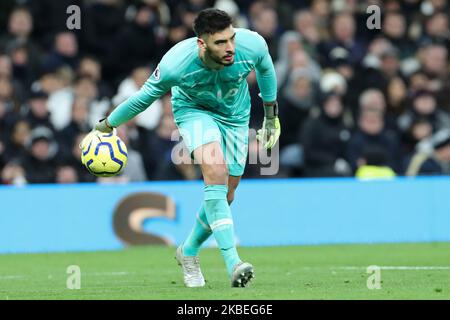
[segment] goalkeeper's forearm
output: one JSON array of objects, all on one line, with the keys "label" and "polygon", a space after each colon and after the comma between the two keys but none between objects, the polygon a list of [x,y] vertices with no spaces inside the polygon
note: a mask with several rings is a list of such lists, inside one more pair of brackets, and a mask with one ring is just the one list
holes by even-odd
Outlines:
[{"label": "goalkeeper's forearm", "polygon": [[140,113],[144,111],[147,107],[151,105],[155,99],[153,97],[146,93],[144,89],[141,89],[132,96],[115,108],[112,112],[107,118],[108,124],[112,127],[117,127],[133,118]]}]

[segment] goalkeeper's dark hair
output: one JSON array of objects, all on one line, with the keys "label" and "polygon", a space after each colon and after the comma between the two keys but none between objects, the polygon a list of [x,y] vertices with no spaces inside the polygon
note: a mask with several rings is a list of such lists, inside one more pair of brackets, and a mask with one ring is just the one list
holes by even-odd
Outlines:
[{"label": "goalkeeper's dark hair", "polygon": [[209,9],[205,9],[200,12],[194,21],[193,26],[195,34],[199,37],[205,34],[213,34],[217,32],[221,31],[229,27],[232,23],[232,19],[229,14],[224,11],[218,9],[210,8]]}]

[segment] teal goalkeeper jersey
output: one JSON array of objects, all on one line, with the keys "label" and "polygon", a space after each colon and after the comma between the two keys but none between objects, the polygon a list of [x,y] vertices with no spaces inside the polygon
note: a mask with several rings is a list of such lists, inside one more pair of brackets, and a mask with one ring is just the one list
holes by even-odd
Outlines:
[{"label": "teal goalkeeper jersey", "polygon": [[277,86],[274,68],[265,40],[257,33],[246,29],[235,28],[235,56],[234,63],[219,70],[210,69],[199,59],[199,50],[196,37],[179,42],[166,53],[153,73],[139,91],[121,104],[109,115],[108,122],[115,127],[131,119],[145,109],[171,89],[173,109],[175,120],[194,109],[201,110],[226,123],[238,125],[248,124],[250,113],[250,97],[246,77],[252,70],[256,71],[257,80],[263,101],[268,102],[276,100],[276,90]]}]

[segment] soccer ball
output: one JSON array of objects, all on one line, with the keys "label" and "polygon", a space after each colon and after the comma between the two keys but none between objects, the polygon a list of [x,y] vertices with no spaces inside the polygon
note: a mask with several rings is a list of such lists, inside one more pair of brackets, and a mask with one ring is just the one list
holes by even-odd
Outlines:
[{"label": "soccer ball", "polygon": [[126,165],[127,161],[127,148],[121,139],[113,132],[108,134],[97,131],[91,131],[83,140],[80,145],[81,151],[81,162],[92,175],[103,177],[109,177],[117,175],[122,172]]}]

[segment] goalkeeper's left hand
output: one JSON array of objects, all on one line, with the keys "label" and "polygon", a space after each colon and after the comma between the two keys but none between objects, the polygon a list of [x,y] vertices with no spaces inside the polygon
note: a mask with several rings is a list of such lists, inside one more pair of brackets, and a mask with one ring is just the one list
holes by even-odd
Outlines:
[{"label": "goalkeeper's left hand", "polygon": [[114,128],[114,127],[110,125],[107,119],[108,118],[104,118],[100,120],[99,121],[95,126],[94,129],[101,132],[105,133],[109,133],[113,132]]},{"label": "goalkeeper's left hand", "polygon": [[280,122],[278,116],[278,106],[276,102],[272,103],[264,104],[265,115],[263,123],[262,128],[257,131],[257,135],[256,137],[258,141],[260,141],[265,149],[271,149],[275,145],[278,140],[281,133],[281,129]]}]

